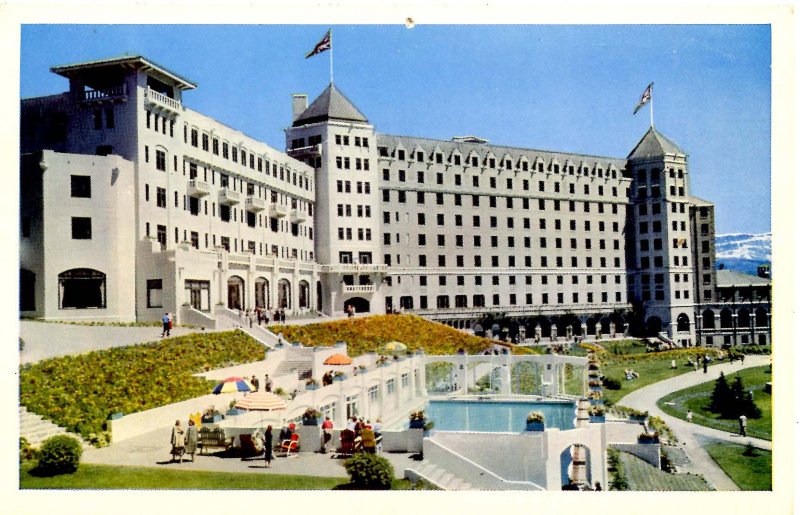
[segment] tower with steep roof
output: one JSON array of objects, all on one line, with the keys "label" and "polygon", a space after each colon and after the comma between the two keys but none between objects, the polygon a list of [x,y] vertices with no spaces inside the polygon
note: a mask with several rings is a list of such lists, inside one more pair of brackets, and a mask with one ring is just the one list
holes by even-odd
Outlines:
[{"label": "tower with steep roof", "polygon": [[305,95],[293,95],[293,125],[285,130],[288,154],[315,167],[317,191],[315,248],[317,261],[320,265],[320,282],[317,287],[320,310],[328,313],[340,313],[350,304],[358,312],[378,312],[383,309],[378,294],[385,272],[385,266],[379,263],[380,244],[379,205],[379,183],[375,131],[365,116],[332,82],[309,106]]},{"label": "tower with steep roof", "polygon": [[651,126],[628,156],[628,169],[631,175],[630,204],[627,237],[630,301],[642,307],[646,333],[650,336],[664,336],[681,346],[695,342],[694,304],[696,294],[692,261],[689,183],[686,152]]}]

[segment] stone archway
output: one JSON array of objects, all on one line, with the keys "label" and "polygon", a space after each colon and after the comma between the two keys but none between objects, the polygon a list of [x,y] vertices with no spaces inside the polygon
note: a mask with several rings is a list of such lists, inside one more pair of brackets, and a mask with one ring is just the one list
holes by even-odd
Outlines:
[{"label": "stone archway", "polygon": [[345,313],[348,305],[353,306],[356,313],[370,313],[370,305],[369,301],[361,297],[353,297],[344,301],[342,308]]},{"label": "stone archway", "polygon": [[292,306],[292,297],[291,286],[290,282],[286,279],[282,279],[278,281],[277,308],[289,309],[290,310]]},{"label": "stone archway", "polygon": [[678,332],[690,332],[690,320],[688,316],[684,313],[680,313],[676,319],[676,323],[677,327],[676,328]]},{"label": "stone archway", "polygon": [[228,278],[227,285],[227,307],[232,310],[242,310],[246,309],[244,291],[245,293],[245,284],[243,279],[239,276],[235,275]]},{"label": "stone archway", "polygon": [[257,277],[254,282],[255,294],[255,307],[262,308],[266,308],[271,305],[269,293],[269,281],[263,277]]}]

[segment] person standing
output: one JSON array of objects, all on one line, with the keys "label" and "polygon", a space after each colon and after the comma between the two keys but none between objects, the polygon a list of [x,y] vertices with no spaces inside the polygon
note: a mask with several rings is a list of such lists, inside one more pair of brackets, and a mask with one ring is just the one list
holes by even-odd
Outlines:
[{"label": "person standing", "polygon": [[162,333],[161,337],[170,336],[171,320],[168,312],[165,312],[162,318]]},{"label": "person standing", "polygon": [[708,361],[707,359],[703,359],[703,373],[706,374],[708,369]]},{"label": "person standing", "polygon": [[195,460],[195,454],[197,449],[198,437],[198,431],[197,427],[194,422],[191,418],[188,423],[188,427],[186,431],[185,444],[185,453],[191,455],[191,461],[194,462]]},{"label": "person standing", "polygon": [[272,431],[272,426],[268,425],[265,431],[264,437],[265,459],[266,467],[269,468],[271,467],[271,462],[273,458]]},{"label": "person standing", "polygon": [[179,459],[182,463],[182,458],[185,448],[184,431],[181,426],[180,420],[176,420],[175,425],[172,429],[171,440],[171,448],[172,460],[173,462]]},{"label": "person standing", "polygon": [[251,378],[251,383],[253,384],[254,390],[255,392],[259,391],[259,381],[257,377],[253,374]]},{"label": "person standing", "polygon": [[747,418],[743,413],[739,418],[739,432],[740,436],[746,437],[747,435],[746,434]]},{"label": "person standing", "polygon": [[265,384],[264,384],[266,393],[267,392],[272,392],[272,389],[273,383],[268,374],[265,374]]},{"label": "person standing", "polygon": [[323,436],[323,441],[321,450],[323,454],[327,453],[327,447],[332,438],[333,424],[330,418],[330,416],[326,416],[322,424]]}]

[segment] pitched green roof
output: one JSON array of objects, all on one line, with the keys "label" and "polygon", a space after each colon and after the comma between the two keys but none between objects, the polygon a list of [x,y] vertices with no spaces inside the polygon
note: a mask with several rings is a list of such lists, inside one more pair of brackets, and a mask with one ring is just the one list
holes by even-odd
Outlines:
[{"label": "pitched green roof", "polygon": [[654,129],[655,128],[651,126],[628,156],[628,159],[643,159],[663,156],[666,154],[674,154],[687,155],[684,151],[679,148],[676,144]]}]

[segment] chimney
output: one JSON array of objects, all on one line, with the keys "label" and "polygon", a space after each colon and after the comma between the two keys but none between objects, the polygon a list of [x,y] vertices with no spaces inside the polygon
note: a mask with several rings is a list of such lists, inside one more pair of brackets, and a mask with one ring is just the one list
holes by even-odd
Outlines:
[{"label": "chimney", "polygon": [[308,105],[308,98],[306,94],[292,94],[292,120],[294,121],[307,109]]}]

